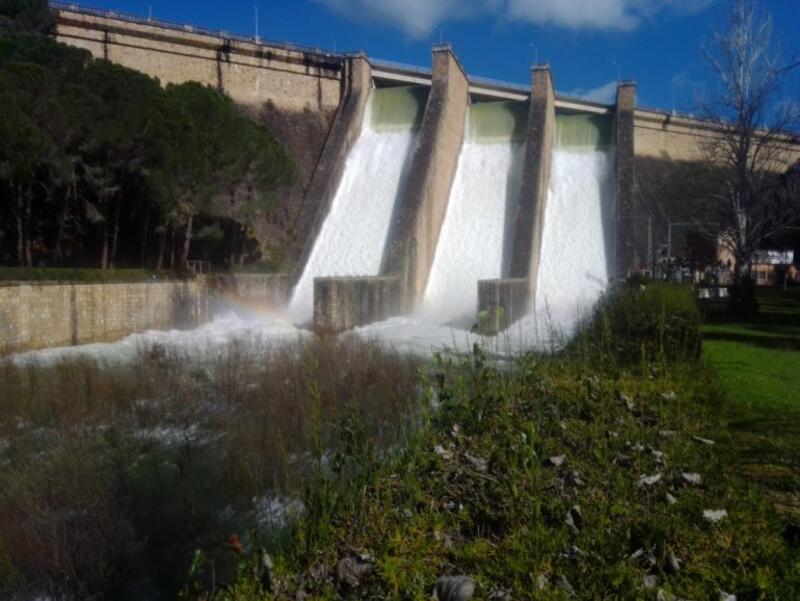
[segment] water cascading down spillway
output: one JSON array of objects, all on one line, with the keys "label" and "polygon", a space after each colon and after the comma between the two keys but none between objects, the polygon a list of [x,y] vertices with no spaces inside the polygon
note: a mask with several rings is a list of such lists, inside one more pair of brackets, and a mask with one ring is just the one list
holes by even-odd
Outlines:
[{"label": "water cascading down spillway", "polygon": [[476,321],[478,280],[504,277],[508,273],[513,240],[514,212],[519,194],[528,110],[528,102],[480,102],[471,104],[468,110],[465,135],[443,225],[439,238],[423,301],[423,314],[437,323],[468,328]]},{"label": "water cascading down spillway", "polygon": [[606,289],[615,274],[615,206],[616,190],[613,116],[604,115],[573,114],[557,114],[555,137],[535,299],[536,318],[539,325],[565,336],[571,335],[580,319],[587,317],[593,305]]},{"label": "water cascading down spillway", "polygon": [[326,276],[371,276],[379,273],[395,209],[403,191],[428,95],[428,88],[420,86],[373,88],[365,111],[360,135],[348,155],[341,180],[326,217],[318,233],[306,263],[294,289],[289,307],[290,318],[297,324],[308,324],[313,318],[313,296],[314,278]]}]

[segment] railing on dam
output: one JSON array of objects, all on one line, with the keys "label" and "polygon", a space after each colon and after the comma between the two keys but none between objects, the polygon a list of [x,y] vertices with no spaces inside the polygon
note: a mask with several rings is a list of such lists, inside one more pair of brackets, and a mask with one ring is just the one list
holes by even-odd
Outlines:
[{"label": "railing on dam", "polygon": [[151,17],[145,17],[123,12],[95,8],[80,4],[55,0],[50,0],[49,4],[52,9],[77,12],[88,15],[118,20],[141,25],[146,25],[188,33],[194,33],[228,40],[232,40],[277,48],[288,51],[319,55],[344,61],[345,54],[315,47],[307,46],[284,42],[278,42],[260,37],[233,33],[226,31],[179,23]]}]

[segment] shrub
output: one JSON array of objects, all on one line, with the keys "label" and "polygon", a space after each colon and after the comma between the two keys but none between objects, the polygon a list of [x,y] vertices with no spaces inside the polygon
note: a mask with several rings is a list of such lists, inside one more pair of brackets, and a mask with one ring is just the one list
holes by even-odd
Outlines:
[{"label": "shrub", "polygon": [[672,284],[657,283],[646,286],[625,286],[613,289],[598,305],[591,321],[578,341],[581,348],[591,354],[599,354],[604,358],[619,363],[629,363],[641,361],[660,361],[697,360],[701,349],[701,316],[690,288]]},{"label": "shrub", "polygon": [[82,282],[93,283],[97,282],[116,283],[130,283],[157,280],[167,280],[176,278],[175,273],[164,270],[124,269],[62,268],[36,268],[0,267],[0,282],[17,282],[28,281],[51,282]]}]

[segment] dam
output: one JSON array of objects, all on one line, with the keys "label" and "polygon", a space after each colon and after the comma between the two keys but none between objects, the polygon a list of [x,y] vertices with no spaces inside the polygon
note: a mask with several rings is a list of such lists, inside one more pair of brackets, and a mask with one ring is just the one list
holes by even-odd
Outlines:
[{"label": "dam", "polygon": [[[697,161],[711,126],[699,120],[635,106],[635,83],[619,80],[615,102],[606,104],[558,94],[549,64],[532,65],[527,85],[500,82],[469,76],[448,44],[433,46],[430,67],[402,65],[369,57],[275,42],[52,1],[57,14],[56,39],[160,79],[162,84],[195,81],[220,89],[285,143],[299,162],[299,188],[287,193],[287,229],[292,231],[284,272],[260,277],[257,286],[233,283],[224,288],[231,297],[246,294],[247,304],[267,306],[294,328],[338,332],[359,328],[369,332],[390,332],[427,343],[457,336],[470,342],[505,331],[559,329],[568,335],[612,281],[653,267],[651,219],[643,210],[636,179],[671,162]],[[81,320],[66,316],[62,341],[88,342],[125,336],[125,326],[83,337]],[[25,340],[9,318],[8,337],[20,350],[42,345]],[[130,321],[132,334],[142,322],[164,328],[170,324],[156,318]],[[197,299],[205,288],[219,292],[217,284],[198,281]],[[109,294],[108,312],[118,312],[117,294]]]}]

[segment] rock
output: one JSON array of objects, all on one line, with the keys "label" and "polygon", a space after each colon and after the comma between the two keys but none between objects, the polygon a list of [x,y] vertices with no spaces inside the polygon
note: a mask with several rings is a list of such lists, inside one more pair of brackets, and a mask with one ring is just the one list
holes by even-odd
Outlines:
[{"label": "rock", "polygon": [[636,550],[636,551],[629,555],[629,559],[634,562],[640,559],[644,555],[644,551],[642,547]]},{"label": "rock", "polygon": [[731,594],[723,591],[720,591],[719,596],[720,601],[737,601],[737,597],[735,594]]},{"label": "rock", "polygon": [[629,396],[623,392],[617,390],[616,396],[618,401],[630,412],[635,412],[635,405]]},{"label": "rock", "polygon": [[439,601],[468,601],[473,597],[476,586],[475,580],[467,576],[442,576],[437,580],[434,590],[435,598]]},{"label": "rock", "polygon": [[548,577],[544,574],[538,574],[536,581],[536,585],[538,590],[542,591],[547,589],[549,585],[549,581]]},{"label": "rock", "polygon": [[712,446],[715,445],[715,441],[697,436],[696,435],[691,438],[695,441],[708,446]]},{"label": "rock", "polygon": [[568,474],[566,478],[566,482],[571,485],[577,487],[581,487],[585,485],[585,482],[581,478],[579,472],[573,470]]},{"label": "rock", "polygon": [[658,580],[657,576],[648,574],[644,576],[643,581],[643,585],[645,589],[651,589],[656,587]]},{"label": "rock", "polygon": [[373,568],[371,564],[356,557],[345,557],[338,562],[336,570],[337,578],[339,582],[351,588],[356,588],[360,585],[363,578],[372,572]]},{"label": "rock", "polygon": [[580,532],[583,526],[583,517],[579,506],[575,505],[568,511],[565,519],[565,523],[576,533]]},{"label": "rock", "polygon": [[614,464],[623,467],[628,467],[632,466],[633,460],[631,456],[623,454],[618,454],[613,461]]},{"label": "rock", "polygon": [[441,445],[436,445],[434,448],[434,452],[445,460],[450,461],[453,457],[453,452],[445,448]]},{"label": "rock", "polygon": [[677,504],[677,500],[673,495],[668,492],[665,494],[665,498],[666,502],[670,505],[674,505]]},{"label": "rock", "polygon": [[560,590],[563,591],[570,596],[574,596],[575,592],[574,588],[563,575],[559,576],[555,579],[555,587]]},{"label": "rock", "polygon": [[724,509],[719,510],[703,510],[703,516],[705,519],[713,524],[719,523],[722,520],[728,516],[728,512]]},{"label": "rock", "polygon": [[639,487],[645,489],[651,489],[662,479],[662,475],[658,473],[650,476],[641,475],[639,479]]},{"label": "rock", "polygon": [[475,470],[484,473],[488,471],[488,461],[482,458],[470,455],[468,452],[464,454],[465,457]]},{"label": "rock", "polygon": [[683,483],[687,485],[698,486],[702,486],[702,477],[700,474],[696,473],[681,472],[680,476]]},{"label": "rock", "polygon": [[666,569],[668,573],[673,574],[677,574],[681,569],[680,565],[681,561],[675,556],[673,552],[669,552],[666,559]]},{"label": "rock", "polygon": [[512,601],[512,595],[509,589],[500,588],[496,588],[489,592],[488,599],[490,601]]},{"label": "rock", "polygon": [[668,391],[670,392],[662,393],[661,397],[664,401],[673,402],[677,400],[677,394],[673,391]]},{"label": "rock", "polygon": [[562,557],[573,561],[577,561],[587,556],[587,554],[577,546],[573,545],[563,551],[561,554]]},{"label": "rock", "polygon": [[261,583],[263,588],[268,592],[274,592],[274,565],[271,556],[267,553],[265,549],[261,549],[258,567],[258,579]]},{"label": "rock", "polygon": [[566,455],[558,455],[549,457],[546,461],[547,465],[554,467],[559,467],[563,465],[566,461]]}]

